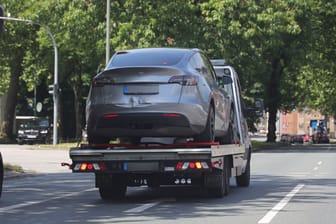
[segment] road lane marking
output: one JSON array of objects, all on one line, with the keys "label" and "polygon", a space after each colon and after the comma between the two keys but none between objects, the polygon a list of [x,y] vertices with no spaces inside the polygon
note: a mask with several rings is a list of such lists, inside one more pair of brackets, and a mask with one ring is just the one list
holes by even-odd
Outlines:
[{"label": "road lane marking", "polygon": [[313,170],[313,171],[317,171],[322,164],[322,161],[320,161],[316,164],[318,165],[314,167]]},{"label": "road lane marking", "polygon": [[277,215],[277,213],[281,211],[296,194],[304,187],[304,184],[299,184],[289,193],[276,205],[261,219],[258,222],[258,224],[269,224],[273,218]]},{"label": "road lane marking", "polygon": [[135,208],[124,211],[126,213],[140,213],[144,211],[161,203],[161,201],[156,201],[158,202],[147,203],[142,205]]},{"label": "road lane marking", "polygon": [[160,203],[167,202],[174,202],[177,200],[174,198],[164,198],[157,201],[154,201],[147,203],[144,204],[134,208],[123,211],[125,213],[140,213],[148,209],[160,204]]},{"label": "road lane marking", "polygon": [[12,205],[5,207],[1,207],[0,209],[0,213],[7,212],[9,212],[16,209],[23,208],[28,206],[37,205],[35,204],[40,204],[54,200],[63,199],[69,197],[75,196],[86,192],[95,190],[95,188],[91,188],[83,191],[71,193],[66,194],[61,196],[57,196],[50,198],[42,200],[36,201],[31,201],[25,202],[18,204]]}]

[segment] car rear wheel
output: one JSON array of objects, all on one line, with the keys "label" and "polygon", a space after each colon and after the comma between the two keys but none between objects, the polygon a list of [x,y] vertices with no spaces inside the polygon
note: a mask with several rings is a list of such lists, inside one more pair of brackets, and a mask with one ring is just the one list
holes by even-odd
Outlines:
[{"label": "car rear wheel", "polygon": [[104,137],[100,137],[88,136],[88,143],[91,144],[107,144],[109,143],[109,139]]},{"label": "car rear wheel", "polygon": [[141,137],[122,137],[124,138],[119,138],[120,143],[123,144],[135,145],[139,145],[141,142]]},{"label": "car rear wheel", "polygon": [[219,138],[218,139],[219,143],[222,144],[230,144],[234,143],[235,139],[235,131],[237,131],[237,127],[236,126],[234,113],[233,109],[231,109],[230,114],[230,119],[228,128],[227,132],[223,137]]},{"label": "car rear wheel", "polygon": [[195,137],[194,141],[199,142],[214,142],[215,140],[215,115],[213,107],[211,106],[209,110],[206,126],[203,132],[199,135]]}]

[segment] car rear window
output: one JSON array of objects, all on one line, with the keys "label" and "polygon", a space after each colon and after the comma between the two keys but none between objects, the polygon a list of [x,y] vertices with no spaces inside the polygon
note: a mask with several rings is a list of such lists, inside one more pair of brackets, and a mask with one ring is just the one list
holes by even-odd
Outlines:
[{"label": "car rear window", "polygon": [[170,66],[175,65],[181,60],[185,53],[184,51],[152,51],[130,52],[126,52],[128,51],[122,52],[122,51],[115,54],[111,62],[109,63],[108,68],[117,67],[141,66]]}]

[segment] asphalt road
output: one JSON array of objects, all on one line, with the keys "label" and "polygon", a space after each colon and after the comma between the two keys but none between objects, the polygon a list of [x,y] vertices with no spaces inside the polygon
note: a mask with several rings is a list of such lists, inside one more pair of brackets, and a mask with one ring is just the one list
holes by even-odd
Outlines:
[{"label": "asphalt road", "polygon": [[[73,174],[64,168],[59,167],[59,163],[68,160],[67,150],[52,151],[26,150],[22,147],[17,148],[0,145],[0,149],[6,162],[21,164],[24,168],[35,169],[36,173],[32,176],[21,178],[11,178],[5,180],[3,194],[0,200],[0,223],[145,223],[165,224],[170,223],[223,223],[246,224],[252,223],[263,224],[282,224],[286,223],[297,224],[336,223],[336,146],[325,145],[284,148],[253,153],[252,162],[252,181],[249,188],[236,188],[234,179],[231,180],[231,191],[228,196],[220,199],[209,198],[197,189],[168,187],[155,190],[144,187],[128,188],[127,196],[123,201],[107,202],[101,200],[97,191],[94,186],[94,176],[90,174]],[[35,161],[42,158],[44,161]]]}]

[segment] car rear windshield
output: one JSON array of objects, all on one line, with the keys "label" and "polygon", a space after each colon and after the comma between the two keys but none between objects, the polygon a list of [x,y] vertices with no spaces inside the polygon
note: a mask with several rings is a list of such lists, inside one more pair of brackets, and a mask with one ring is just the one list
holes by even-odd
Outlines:
[{"label": "car rear windshield", "polygon": [[108,66],[108,68],[117,67],[141,66],[170,66],[175,65],[181,60],[185,53],[184,51],[152,51],[130,52],[124,51],[126,52],[120,52],[115,55],[114,55],[113,59]]}]

